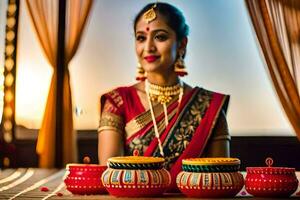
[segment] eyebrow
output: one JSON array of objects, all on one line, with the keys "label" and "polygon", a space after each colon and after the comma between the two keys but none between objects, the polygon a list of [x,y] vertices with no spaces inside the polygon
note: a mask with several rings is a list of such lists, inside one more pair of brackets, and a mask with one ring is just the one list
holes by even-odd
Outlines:
[{"label": "eyebrow", "polygon": [[[168,34],[169,32],[167,30],[163,29],[157,29],[150,31],[155,33],[159,32],[164,32]],[[142,34],[146,33],[146,31],[137,31],[136,34]]]}]

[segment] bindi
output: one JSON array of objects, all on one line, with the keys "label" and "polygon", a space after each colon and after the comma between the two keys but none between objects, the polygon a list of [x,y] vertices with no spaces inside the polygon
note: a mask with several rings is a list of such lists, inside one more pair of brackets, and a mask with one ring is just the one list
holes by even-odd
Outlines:
[{"label": "bindi", "polygon": [[146,28],[147,33],[150,29],[149,27],[146,27]]}]

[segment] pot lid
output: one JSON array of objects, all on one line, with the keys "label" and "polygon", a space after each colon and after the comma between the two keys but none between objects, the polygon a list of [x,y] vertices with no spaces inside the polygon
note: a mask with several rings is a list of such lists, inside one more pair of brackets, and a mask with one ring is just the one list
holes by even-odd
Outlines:
[{"label": "pot lid", "polygon": [[89,156],[85,156],[83,159],[83,163],[70,163],[66,165],[66,169],[78,169],[82,168],[80,169],[96,168],[102,169],[108,167],[105,165],[93,164],[89,163],[91,162],[91,160]]},{"label": "pot lid", "polygon": [[267,166],[268,167],[247,167],[246,169],[247,173],[258,174],[291,174],[295,174],[295,168],[281,167],[272,167],[272,166],[274,162],[272,158],[271,157],[267,157],[269,158],[266,158],[265,162]]}]

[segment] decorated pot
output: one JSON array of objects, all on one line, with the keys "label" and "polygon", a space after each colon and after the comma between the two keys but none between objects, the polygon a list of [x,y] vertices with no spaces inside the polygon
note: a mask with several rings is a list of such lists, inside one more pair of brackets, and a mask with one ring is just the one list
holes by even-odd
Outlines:
[{"label": "decorated pot", "polygon": [[107,193],[107,192],[101,181],[101,176],[103,172],[107,169],[107,166],[103,166],[94,164],[68,164],[66,168],[67,170],[66,176],[64,180],[67,190],[74,194],[89,195],[94,194],[98,194]]},{"label": "decorated pot", "polygon": [[192,158],[188,159],[184,159],[182,162],[182,166],[183,170],[177,175],[176,182],[178,187],[182,193],[189,197],[206,198],[233,197],[241,190],[244,185],[244,180],[242,174],[238,172],[240,164],[240,160],[236,158]]},{"label": "decorated pot", "polygon": [[298,186],[298,181],[295,172],[295,168],[279,167],[272,167],[273,162],[272,158],[267,158],[266,163],[269,167],[247,167],[246,170],[247,172],[245,180],[245,188],[248,193],[258,197],[287,197],[294,193]]},{"label": "decorated pot", "polygon": [[167,188],[170,185],[171,179],[169,172],[163,168],[164,160],[163,158],[154,157],[132,156],[125,157],[113,157],[108,160],[108,168],[102,175],[102,181],[107,190],[111,195],[121,197],[137,197],[154,196],[158,196],[162,194]]}]

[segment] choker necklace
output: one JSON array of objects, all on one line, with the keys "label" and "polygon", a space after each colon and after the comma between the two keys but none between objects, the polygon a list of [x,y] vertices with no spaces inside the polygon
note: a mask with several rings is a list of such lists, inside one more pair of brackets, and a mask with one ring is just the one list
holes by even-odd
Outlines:
[{"label": "choker necklace", "polygon": [[154,127],[155,137],[157,138],[160,152],[161,156],[164,157],[164,154],[157,125],[151,100],[152,101],[157,101],[161,104],[162,104],[164,109],[165,123],[166,128],[168,124],[168,117],[167,108],[166,104],[170,102],[174,96],[179,95],[178,100],[178,105],[177,112],[178,112],[184,92],[183,83],[179,78],[179,83],[173,86],[161,86],[149,83],[149,82],[146,78],[145,83],[145,89],[149,106]]},{"label": "choker necklace", "polygon": [[170,102],[172,100],[173,96],[176,96],[180,94],[182,85],[181,86],[181,81],[175,85],[171,86],[161,86],[153,84],[148,82],[148,89],[150,97],[152,101],[157,101],[161,104],[166,104]]}]

